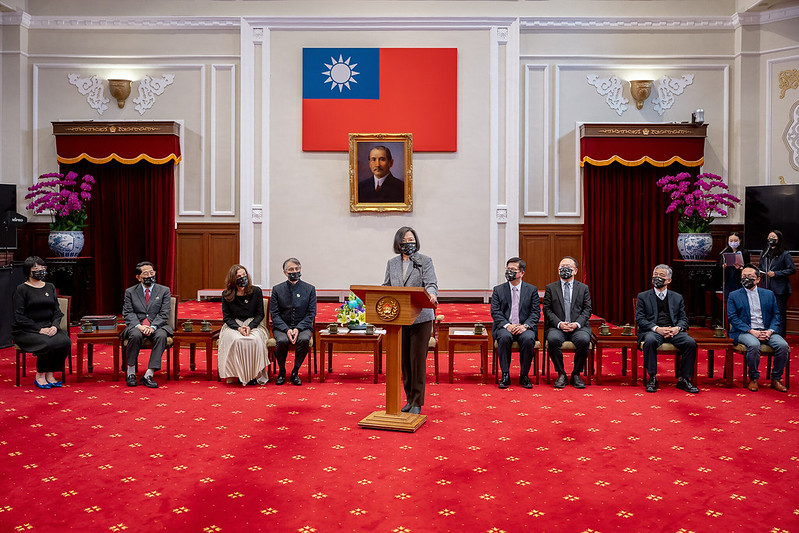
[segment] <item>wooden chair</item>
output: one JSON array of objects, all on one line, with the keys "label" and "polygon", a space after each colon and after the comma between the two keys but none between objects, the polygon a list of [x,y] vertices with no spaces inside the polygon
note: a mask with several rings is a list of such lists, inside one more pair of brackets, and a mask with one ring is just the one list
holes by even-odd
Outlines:
[{"label": "wooden chair", "polygon": [[[745,345],[740,343],[732,346],[732,353],[743,354],[743,366],[742,384],[745,388],[748,383],[748,367],[746,359],[746,355],[747,349]],[[774,355],[774,350],[768,344],[762,343],[760,345],[761,355],[767,356],[767,362],[766,375],[770,381],[772,363],[772,359]],[[790,374],[790,349],[789,351],[783,376],[785,387],[790,388],[789,380]],[[731,359],[726,369],[728,382],[731,386],[733,380],[732,373],[732,361]],[[729,354],[731,358],[733,354]]]},{"label": "wooden chair", "polygon": [[[171,305],[168,323],[174,332],[177,327],[177,320],[176,322],[178,304],[180,300],[179,295],[172,295],[170,299]],[[171,380],[171,352],[173,344],[173,339],[170,335],[167,339],[166,353],[167,371],[167,380]],[[126,372],[127,365],[126,352],[126,348],[128,344],[128,339],[123,339],[122,348],[120,351],[121,364],[120,368],[123,368],[123,377]],[[141,347],[151,349],[152,347],[152,342],[150,338],[144,336]],[[138,360],[136,365],[138,373]]]},{"label": "wooden chair", "polygon": [[[63,315],[58,328],[63,330],[69,335],[70,314],[71,302],[71,296],[58,296],[59,307]],[[21,386],[20,367],[22,377],[26,377],[26,359],[27,353],[17,345],[13,344],[16,354],[16,386]],[[67,360],[70,374],[72,372],[71,351],[70,347],[70,351],[62,369],[62,377],[61,381],[65,383]]]},{"label": "wooden chair", "polygon": [[[589,347],[589,354],[584,371],[585,381],[586,385],[590,385],[591,380],[591,376],[594,372],[595,347],[596,339],[592,332]],[[550,385],[550,372],[551,362],[548,350],[548,341],[545,340],[543,352],[542,375],[546,370],[546,383]],[[576,351],[576,347],[572,341],[565,341],[561,347],[562,352],[568,352],[574,354]]]},{"label": "wooden chair", "polygon": [[[657,348],[657,355],[674,355],[675,377],[677,380],[681,374],[681,352],[676,346],[667,342],[665,342]],[[643,377],[642,382],[643,386],[646,387],[648,377],[646,367],[645,358],[641,357],[643,373],[642,374]],[[694,361],[694,381],[697,377],[697,367],[699,358],[697,353],[697,356]],[[633,307],[634,315],[637,305],[637,298],[633,298]],[[638,348],[641,353],[643,353],[643,341],[638,343]],[[637,338],[637,321],[634,330],[634,334]]]},{"label": "wooden chair", "polygon": [[[540,383],[540,379],[538,370],[539,360],[539,353],[542,346],[540,340],[536,340],[534,347],[533,356],[532,367],[534,374],[536,386]],[[492,373],[495,377],[495,384],[498,383],[498,374],[497,370],[498,366],[498,362],[496,353],[497,347],[497,343],[494,339],[492,350]],[[514,352],[519,353],[519,346],[518,342],[514,341],[511,347],[511,361]]]}]

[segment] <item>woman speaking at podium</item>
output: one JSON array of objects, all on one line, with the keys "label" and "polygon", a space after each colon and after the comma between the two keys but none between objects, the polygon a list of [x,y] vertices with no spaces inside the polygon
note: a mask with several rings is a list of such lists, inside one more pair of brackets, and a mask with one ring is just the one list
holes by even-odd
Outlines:
[{"label": "woman speaking at podium", "polygon": [[[422,310],[413,324],[409,326],[402,326],[402,348],[401,361],[403,386],[406,394],[406,404],[400,411],[420,414],[424,398],[428,344],[432,331],[434,316],[434,309],[427,308]],[[418,236],[413,228],[405,226],[398,229],[394,237],[393,250],[397,255],[388,260],[383,285],[402,287],[424,287],[429,294],[432,305],[437,305],[437,280],[432,259],[419,253],[420,246]]]}]

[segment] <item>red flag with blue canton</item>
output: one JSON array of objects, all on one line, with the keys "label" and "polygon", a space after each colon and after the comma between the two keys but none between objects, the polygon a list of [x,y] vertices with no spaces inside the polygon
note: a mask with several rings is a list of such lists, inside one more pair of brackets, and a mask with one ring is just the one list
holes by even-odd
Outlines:
[{"label": "red flag with blue canton", "polygon": [[457,48],[303,48],[303,151],[349,151],[348,133],[413,133],[413,151],[429,151],[452,152],[457,151]]}]

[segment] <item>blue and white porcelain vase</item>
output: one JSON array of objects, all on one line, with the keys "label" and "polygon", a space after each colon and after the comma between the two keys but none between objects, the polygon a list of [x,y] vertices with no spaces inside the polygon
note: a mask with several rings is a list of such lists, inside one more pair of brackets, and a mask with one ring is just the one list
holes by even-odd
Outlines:
[{"label": "blue and white porcelain vase", "polygon": [[48,239],[48,245],[55,255],[61,257],[78,257],[84,246],[85,241],[83,231],[57,231],[51,230]]},{"label": "blue and white porcelain vase", "polygon": [[697,260],[706,259],[712,248],[712,237],[710,233],[679,233],[677,241],[678,250],[683,259],[688,260]]}]

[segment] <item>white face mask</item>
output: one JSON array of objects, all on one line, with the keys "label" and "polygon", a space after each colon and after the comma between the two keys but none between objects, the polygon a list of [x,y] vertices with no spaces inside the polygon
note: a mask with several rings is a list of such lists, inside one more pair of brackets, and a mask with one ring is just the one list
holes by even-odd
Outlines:
[{"label": "white face mask", "polygon": [[732,242],[728,242],[729,247],[735,249],[739,248],[740,242],[736,241],[730,241]]}]

